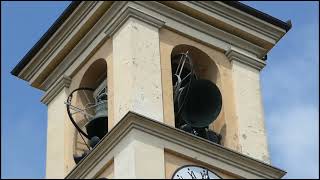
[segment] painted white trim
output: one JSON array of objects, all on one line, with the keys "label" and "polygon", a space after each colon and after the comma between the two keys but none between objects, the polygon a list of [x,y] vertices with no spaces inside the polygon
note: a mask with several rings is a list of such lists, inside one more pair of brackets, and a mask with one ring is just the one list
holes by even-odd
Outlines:
[{"label": "painted white trim", "polygon": [[103,138],[90,154],[77,164],[77,165],[66,177],[66,179],[84,179],[96,178],[102,167],[114,157],[118,152],[114,149],[128,137],[139,139],[145,143],[148,143],[139,138],[147,136],[155,140],[158,145],[162,144],[165,149],[179,153],[183,152],[184,156],[197,157],[198,160],[213,165],[215,167],[244,178],[280,178],[285,175],[286,172],[263,162],[239,153],[209,141],[156,121],[132,112],[128,112],[126,116]]}]

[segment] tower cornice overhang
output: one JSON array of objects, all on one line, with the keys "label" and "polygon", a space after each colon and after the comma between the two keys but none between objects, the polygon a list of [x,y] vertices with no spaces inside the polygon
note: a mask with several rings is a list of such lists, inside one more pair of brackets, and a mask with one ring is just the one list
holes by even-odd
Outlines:
[{"label": "tower cornice overhang", "polygon": [[117,29],[123,23],[129,18],[136,18],[146,22],[159,28],[167,28],[222,51],[224,53],[231,49],[240,49],[245,56],[251,59],[262,59],[271,48],[280,40],[287,30],[249,14],[225,3],[219,2],[157,2],[153,1],[145,2],[140,1],[130,2],[105,2],[98,1],[94,2],[81,2],[55,32],[51,36],[48,41],[41,46],[32,58],[19,69],[11,73],[27,81],[34,87],[46,91],[60,78],[64,75],[68,76],[72,78],[76,71],[103,43],[106,39],[110,38]]}]

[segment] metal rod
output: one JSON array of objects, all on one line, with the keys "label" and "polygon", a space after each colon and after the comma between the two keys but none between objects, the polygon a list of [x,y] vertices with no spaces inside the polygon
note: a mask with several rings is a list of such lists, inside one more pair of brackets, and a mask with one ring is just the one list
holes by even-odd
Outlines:
[{"label": "metal rod", "polygon": [[84,139],[81,133],[78,132],[84,142],[88,149],[89,151],[90,149],[90,147],[89,146]]},{"label": "metal rod", "polygon": [[175,73],[176,75],[180,66],[181,60],[182,62],[183,55],[182,55],[179,61],[178,66]]},{"label": "metal rod", "polygon": [[[75,109],[79,111],[79,112],[84,110],[81,109],[76,107],[70,104],[70,103],[65,102],[63,103],[70,106],[70,107]],[[90,116],[91,118],[94,117],[94,116],[88,113],[84,112],[83,112],[84,114]]]},{"label": "metal rod", "polygon": [[183,57],[184,57],[184,54],[187,58],[188,50],[187,52],[183,54],[183,52],[181,57],[182,58],[180,58],[178,66],[176,70],[175,74],[177,74],[178,70],[180,67],[181,62]]},{"label": "metal rod", "polygon": [[70,114],[75,114],[83,111],[97,106],[101,104],[105,103],[107,102],[102,101],[97,104],[92,105],[94,106],[90,106],[86,108],[85,107],[82,111],[79,107],[80,110],[76,111]]},{"label": "metal rod", "polygon": [[180,73],[179,71],[179,75],[180,77],[182,72],[186,59],[188,58],[185,57],[181,66]]},{"label": "metal rod", "polygon": [[90,100],[85,92],[83,92],[88,102],[90,102]]},{"label": "metal rod", "polygon": [[181,84],[190,74],[191,76],[191,71],[188,75],[181,80]]}]

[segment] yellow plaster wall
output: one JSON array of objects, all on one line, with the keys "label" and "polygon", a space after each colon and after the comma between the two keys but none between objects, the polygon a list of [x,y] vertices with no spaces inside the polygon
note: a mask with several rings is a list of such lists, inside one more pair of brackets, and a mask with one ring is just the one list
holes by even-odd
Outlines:
[{"label": "yellow plaster wall", "polygon": [[[219,71],[217,84],[222,94],[223,105],[219,116],[210,127],[214,129],[214,131],[223,135],[222,144],[223,145],[234,150],[241,152],[239,144],[237,125],[234,103],[234,95],[232,81],[232,67],[229,61],[223,52],[212,47],[208,46],[189,38],[177,33],[164,28],[159,29],[160,46],[161,79],[162,85],[162,95],[164,114],[163,112],[164,123],[174,127],[174,109],[172,97],[173,93],[172,91],[171,68],[171,53],[174,47],[181,44],[189,45],[199,49],[208,55],[214,62],[218,68]],[[112,48],[112,39],[108,39],[90,56],[89,56],[87,61],[79,67],[77,72],[73,75],[70,87],[70,91],[78,87],[86,71],[95,60],[100,59],[105,59],[107,63],[108,89],[108,115],[109,117],[108,122],[109,132],[114,126],[114,97],[112,59],[113,55]],[[180,159],[169,154],[166,159],[171,158],[176,159],[178,164],[178,162],[190,162],[188,161],[183,161]],[[175,167],[179,165],[172,165],[171,159],[166,162],[166,167]],[[70,126],[70,131],[75,132],[74,128]],[[172,171],[166,170],[167,173]],[[67,164],[75,164],[70,162]],[[69,144],[73,146],[73,143]]]},{"label": "yellow plaster wall", "polygon": [[[68,131],[66,131],[66,126],[65,121],[67,117],[66,111],[65,107],[63,103],[67,97],[68,92],[66,88],[63,88],[61,92],[48,104],[48,116],[47,137],[46,172],[46,178],[63,178],[67,170],[70,166],[67,165],[70,164],[69,158],[66,155],[67,152],[69,152],[68,146],[66,146],[66,138],[68,134]],[[71,156],[72,158],[72,153]]]}]

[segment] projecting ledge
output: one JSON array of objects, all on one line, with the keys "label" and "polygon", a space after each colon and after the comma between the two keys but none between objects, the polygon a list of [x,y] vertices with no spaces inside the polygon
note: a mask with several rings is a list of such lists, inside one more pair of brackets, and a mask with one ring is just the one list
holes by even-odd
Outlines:
[{"label": "projecting ledge", "polygon": [[[66,177],[66,179],[79,178],[97,178],[103,167],[105,167],[106,163],[112,161],[115,155],[119,153],[119,146],[129,139],[142,142],[151,146],[155,146],[181,154],[188,157],[198,156],[197,160],[221,170],[236,177],[245,178],[280,178],[284,176],[286,172],[262,162],[249,157],[196,136],[192,135],[180,130],[129,111],[123,119],[108,133],[92,151],[89,155],[82,160]],[[116,166],[114,170],[116,172]]]}]

